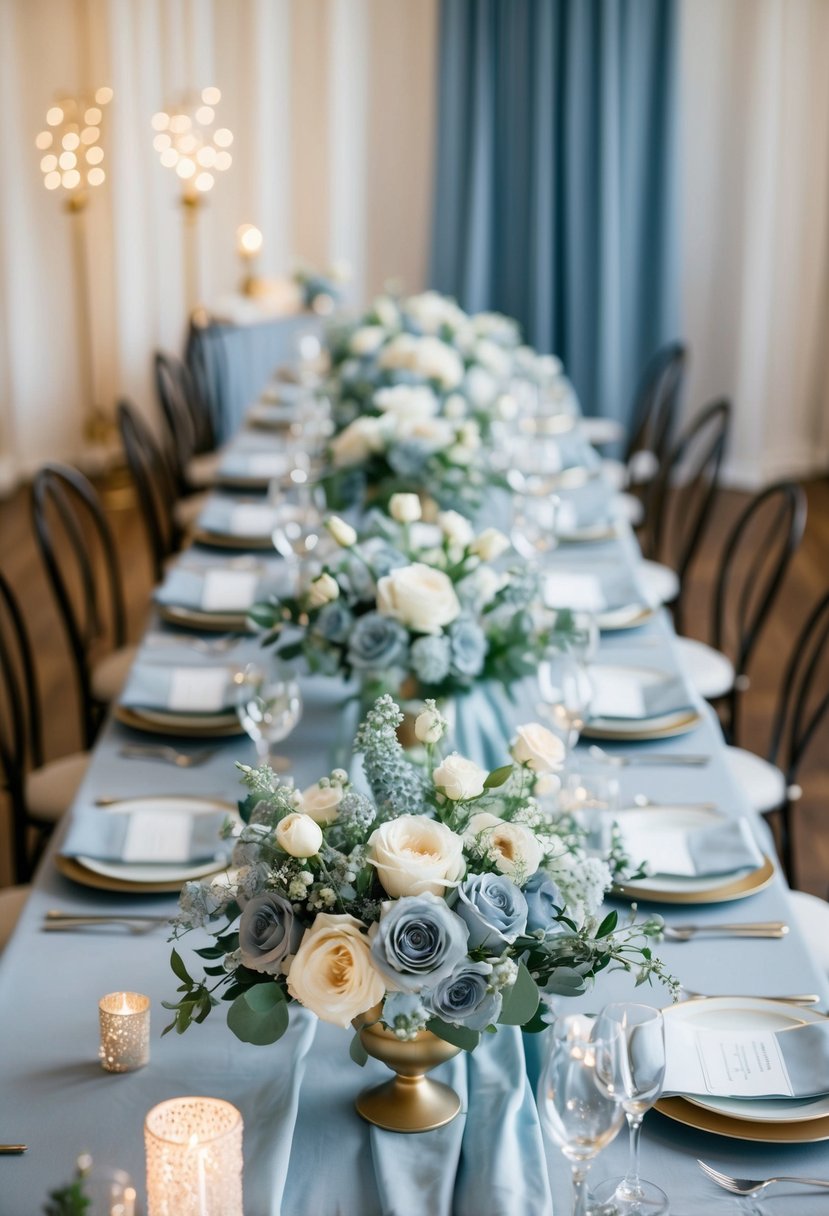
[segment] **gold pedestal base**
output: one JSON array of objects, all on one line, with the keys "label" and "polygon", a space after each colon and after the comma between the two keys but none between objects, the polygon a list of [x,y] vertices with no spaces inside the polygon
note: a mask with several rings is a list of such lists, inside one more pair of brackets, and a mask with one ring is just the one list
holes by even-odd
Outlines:
[{"label": "gold pedestal base", "polygon": [[357,1112],[368,1122],[385,1130],[402,1133],[417,1133],[436,1129],[450,1123],[461,1110],[461,1100],[451,1087],[423,1076],[413,1077],[398,1076],[391,1080],[361,1093],[355,1103]]}]

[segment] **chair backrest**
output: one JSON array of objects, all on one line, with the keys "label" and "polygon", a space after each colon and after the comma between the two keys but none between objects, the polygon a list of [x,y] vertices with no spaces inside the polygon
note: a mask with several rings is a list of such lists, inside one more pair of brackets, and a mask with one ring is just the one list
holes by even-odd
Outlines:
[{"label": "chair backrest", "polygon": [[127,463],[135,485],[142,517],[150,545],[154,577],[157,583],[163,577],[165,561],[176,548],[180,537],[172,514],[176,497],[174,475],[161,448],[141,414],[130,402],[122,399],[117,406],[118,427]]},{"label": "chair backrest", "polygon": [[818,601],[795,640],[785,672],[773,723],[768,759],[780,767],[790,785],[794,780],[799,766],[829,707],[829,682],[824,664],[829,665],[829,592]]},{"label": "chair backrest", "polygon": [[711,403],[692,421],[673,448],[649,490],[646,502],[646,546],[649,557],[669,562],[679,576],[680,586],[695,555],[713,506],[719,474],[727,442],[731,415],[731,404],[723,399]]},{"label": "chair backrest", "polygon": [[185,370],[183,364],[173,356],[157,350],[154,357],[154,377],[161,410],[169,436],[169,449],[178,488],[182,492],[187,489],[186,474],[187,465],[196,451],[196,430],[191,413],[184,385]]},{"label": "chair backrest", "polygon": [[631,431],[624,458],[628,465],[638,452],[651,452],[661,467],[669,452],[674,438],[678,405],[684,381],[687,359],[687,349],[682,343],[672,342],[659,349],[646,366],[639,385],[633,407]]},{"label": "chair backrest", "polygon": [[717,650],[727,653],[733,662],[736,678],[727,703],[726,735],[732,742],[738,735],[738,703],[747,685],[746,672],[757,642],[779,592],[789,565],[799,546],[806,526],[807,502],[805,492],[793,482],[778,482],[755,495],[740,515],[728,536],[721,558],[712,605],[712,643]]},{"label": "chair backrest", "polygon": [[30,767],[39,767],[43,763],[42,718],[32,648],[20,607],[5,577],[0,573],[0,771],[10,798],[12,817],[12,844],[15,875],[21,881],[27,877],[29,868],[24,791],[24,777]]},{"label": "chair backrest", "polygon": [[196,441],[196,452],[200,454],[214,451],[217,445],[217,433],[216,422],[218,403],[216,398],[217,366],[221,359],[222,347],[221,339],[214,337],[210,329],[197,326],[191,321],[187,339],[183,364],[184,377],[183,383],[195,429]]},{"label": "chair backrest", "polygon": [[86,746],[94,740],[97,724],[91,689],[91,669],[93,652],[107,642],[112,649],[123,646],[126,639],[126,618],[124,597],[114,538],[96,491],[84,475],[69,466],[49,463],[36,474],[32,488],[32,505],[35,534],[68,639],[76,671],[84,716]]}]

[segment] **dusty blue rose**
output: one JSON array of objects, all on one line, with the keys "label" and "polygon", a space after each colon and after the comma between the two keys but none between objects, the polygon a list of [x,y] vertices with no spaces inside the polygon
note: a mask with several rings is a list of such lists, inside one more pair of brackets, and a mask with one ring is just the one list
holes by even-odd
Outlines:
[{"label": "dusty blue rose", "polygon": [[540,930],[560,932],[564,928],[556,919],[556,910],[564,907],[564,897],[554,882],[543,871],[537,870],[523,887],[523,894],[528,908],[527,933],[534,933]]},{"label": "dusty blue rose", "polygon": [[394,902],[384,903],[381,917],[373,932],[372,953],[375,968],[395,987],[406,992],[417,992],[448,977],[466,957],[468,933],[466,924],[447,905],[443,899],[430,893],[417,896],[405,896]]},{"label": "dusty blue rose", "polygon": [[483,947],[499,954],[504,946],[511,944],[526,930],[528,912],[527,901],[519,888],[507,876],[486,873],[470,876],[458,889],[458,900],[454,909],[469,927],[469,948]]},{"label": "dusty blue rose", "polygon": [[348,662],[356,669],[382,671],[405,663],[408,652],[409,633],[400,622],[375,612],[369,612],[357,620],[349,639]]},{"label": "dusty blue rose", "polygon": [[386,576],[393,570],[409,564],[409,559],[401,553],[380,536],[375,536],[360,544],[360,552],[364,555],[372,570],[376,579]]},{"label": "dusty blue rose", "polygon": [[251,899],[243,909],[239,924],[239,944],[242,962],[248,968],[270,974],[278,974],[285,958],[297,951],[304,927],[296,920],[291,903],[274,892],[266,892]]},{"label": "dusty blue rose", "polygon": [[387,459],[392,471],[400,477],[407,478],[414,478],[420,476],[433,452],[433,448],[421,441],[410,440],[397,444],[388,451]]},{"label": "dusty blue rose", "polygon": [[327,641],[334,643],[342,643],[346,640],[353,623],[353,615],[345,603],[338,599],[323,606],[313,623],[313,632],[319,635]]},{"label": "dusty blue rose", "polygon": [[490,992],[488,988],[492,967],[489,963],[465,961],[452,974],[437,984],[426,996],[429,1006],[437,1017],[446,1022],[479,1031],[496,1022],[501,1010],[502,997],[500,992]]},{"label": "dusty blue rose", "polygon": [[430,635],[417,638],[412,645],[410,653],[410,661],[413,673],[422,684],[428,685],[439,684],[448,676],[450,668],[450,646],[448,638],[444,635],[435,636]]},{"label": "dusty blue rose", "polygon": [[460,616],[453,622],[448,631],[450,644],[452,668],[459,675],[470,677],[478,676],[483,668],[487,647],[485,634],[477,622],[468,617]]}]

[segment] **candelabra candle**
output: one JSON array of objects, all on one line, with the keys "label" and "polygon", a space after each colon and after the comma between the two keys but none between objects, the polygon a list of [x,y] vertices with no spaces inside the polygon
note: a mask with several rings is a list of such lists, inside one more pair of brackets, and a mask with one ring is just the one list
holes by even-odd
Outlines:
[{"label": "candelabra candle", "polygon": [[151,1109],[146,1116],[144,1129],[147,1173],[147,1216],[243,1216],[242,1179],[242,1142],[243,1122],[240,1112],[231,1104],[217,1098],[183,1097],[163,1102]]},{"label": "candelabra candle", "polygon": [[99,1002],[100,1040],[99,1057],[104,1070],[117,1073],[131,1071],[146,1065],[149,1059],[150,1002],[149,997],[133,992],[116,992],[103,997]]}]

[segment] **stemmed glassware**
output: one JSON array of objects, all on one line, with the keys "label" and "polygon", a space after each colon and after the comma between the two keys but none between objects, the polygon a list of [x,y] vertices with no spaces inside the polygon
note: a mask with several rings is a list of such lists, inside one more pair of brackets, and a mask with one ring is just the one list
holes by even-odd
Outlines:
[{"label": "stemmed glassware", "polygon": [[585,661],[571,652],[550,649],[540,663],[538,669],[538,685],[542,711],[546,714],[554,729],[562,738],[568,755],[573,749],[586,720],[593,693]]},{"label": "stemmed glassware", "polygon": [[632,1003],[619,1003],[606,1006],[596,1021],[595,1032],[599,1039],[612,1035],[615,1027],[620,1035],[613,1086],[630,1128],[630,1150],[628,1171],[623,1179],[615,1178],[603,1182],[593,1190],[593,1197],[601,1206],[599,1210],[617,1216],[661,1216],[669,1211],[668,1197],[658,1186],[641,1178],[639,1170],[639,1139],[644,1116],[661,1094],[665,1069],[664,1021],[661,1012],[648,1006]]},{"label": "stemmed glassware", "polygon": [[538,1105],[542,1126],[570,1163],[573,1183],[573,1216],[587,1216],[587,1174],[592,1160],[617,1134],[623,1122],[624,1114],[614,1088],[621,1029],[618,1023],[608,1022],[600,1034],[590,1019],[578,1015],[570,1015],[558,1018],[549,1033],[549,1052],[538,1083]]},{"label": "stemmed glassware", "polygon": [[315,553],[323,538],[322,516],[317,497],[317,488],[307,460],[296,460],[286,476],[271,483],[269,498],[274,509],[273,544],[279,554],[287,560],[295,563],[299,574],[303,562],[309,560]]},{"label": "stemmed glassware", "polygon": [[236,711],[242,726],[255,745],[260,765],[267,763],[277,772],[289,771],[293,763],[285,756],[271,754],[271,747],[288,737],[301,719],[303,704],[299,684],[290,668],[278,663],[267,670],[251,664],[234,677],[236,687]]}]

